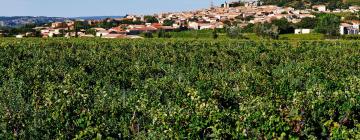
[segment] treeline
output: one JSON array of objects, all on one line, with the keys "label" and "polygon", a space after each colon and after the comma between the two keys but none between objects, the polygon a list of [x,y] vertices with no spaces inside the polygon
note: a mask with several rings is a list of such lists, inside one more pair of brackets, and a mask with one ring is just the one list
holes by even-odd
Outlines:
[{"label": "treeline", "polygon": [[20,34],[31,33],[30,37],[31,36],[36,37],[40,37],[41,35],[40,31],[36,31],[34,28],[38,25],[36,24],[27,24],[25,25],[17,28],[9,27],[0,27],[0,32],[1,30],[2,35],[0,35],[0,36],[11,37],[9,36],[14,36]]},{"label": "treeline", "polygon": [[[233,23],[226,25],[226,29],[227,33],[230,38],[240,38],[244,37],[240,34],[247,33],[254,33],[259,36],[266,38],[278,39],[281,34],[290,34],[294,33],[295,29],[313,29],[313,32],[318,33],[324,34],[328,37],[335,37],[339,36],[339,28],[341,21],[341,17],[333,14],[316,14],[316,18],[312,18],[308,17],[307,18],[303,18],[300,22],[296,23],[289,22],[286,18],[279,19],[275,19],[270,22],[251,24],[246,25],[248,26],[242,27],[238,27],[236,23]],[[358,15],[354,15],[354,17],[358,18]],[[233,33],[237,31],[239,33]]]},{"label": "treeline", "polygon": [[262,3],[266,5],[269,4],[281,6],[289,6],[300,9],[308,8],[312,8],[309,6],[319,4],[323,4],[327,5],[328,9],[332,10],[341,8],[344,9],[348,8],[351,5],[360,5],[360,1],[356,0],[261,0]]}]

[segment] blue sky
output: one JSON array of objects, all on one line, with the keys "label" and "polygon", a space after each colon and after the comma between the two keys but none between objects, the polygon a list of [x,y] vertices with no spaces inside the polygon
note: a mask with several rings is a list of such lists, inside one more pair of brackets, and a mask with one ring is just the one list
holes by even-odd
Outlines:
[{"label": "blue sky", "polygon": [[[202,8],[209,8],[211,0],[0,0],[0,16],[51,16],[66,17],[89,16],[121,16],[127,14],[151,14],[161,12],[179,11],[195,9]],[[215,5],[219,5],[225,0],[213,0]]]}]

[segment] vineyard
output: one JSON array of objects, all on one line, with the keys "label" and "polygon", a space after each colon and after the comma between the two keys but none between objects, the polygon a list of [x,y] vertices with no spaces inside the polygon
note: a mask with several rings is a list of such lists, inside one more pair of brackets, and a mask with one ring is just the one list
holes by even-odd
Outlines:
[{"label": "vineyard", "polygon": [[172,39],[114,40],[96,39],[12,39],[0,39],[0,139],[329,139],[360,139],[360,41],[259,41]]}]

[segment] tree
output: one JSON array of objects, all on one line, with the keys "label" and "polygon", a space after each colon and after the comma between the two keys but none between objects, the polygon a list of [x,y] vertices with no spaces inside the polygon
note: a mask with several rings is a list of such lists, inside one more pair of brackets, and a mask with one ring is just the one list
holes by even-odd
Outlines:
[{"label": "tree", "polygon": [[162,29],[158,31],[158,38],[171,38],[171,35],[169,33],[165,32],[166,31]]},{"label": "tree", "polygon": [[243,38],[242,33],[242,31],[240,27],[234,26],[232,26],[228,28],[227,31],[227,36],[231,38]]},{"label": "tree", "polygon": [[231,26],[232,24],[230,20],[227,20],[223,21],[223,25],[224,24],[228,26]]},{"label": "tree", "polygon": [[110,19],[107,19],[103,20],[99,25],[98,23],[98,27],[105,28],[106,29],[110,29],[110,28],[119,26],[120,22],[113,20]]},{"label": "tree", "polygon": [[179,28],[177,29],[174,30],[178,32],[183,31],[187,31],[188,29],[188,25],[186,21],[185,23],[181,23]]},{"label": "tree", "polygon": [[164,19],[163,26],[172,26],[175,22],[175,21],[167,19],[165,21]]},{"label": "tree", "polygon": [[344,15],[344,20],[360,20],[360,11],[356,13],[352,13],[348,15]]},{"label": "tree", "polygon": [[292,23],[288,22],[286,18],[281,18],[283,19],[277,19],[272,21],[272,24],[276,25],[279,29],[280,32],[278,33],[282,34],[293,33],[294,31],[294,26],[293,28]]},{"label": "tree", "polygon": [[145,32],[144,35],[145,38],[153,38],[153,34],[150,32]]},{"label": "tree", "polygon": [[134,20],[124,19],[120,21],[118,21],[118,24],[127,24],[131,25],[144,24],[144,22],[138,20],[132,21]]},{"label": "tree", "polygon": [[60,32],[59,37],[64,37],[66,33],[66,31],[62,29],[58,32]]},{"label": "tree", "polygon": [[148,23],[158,23],[159,22],[157,18],[153,16],[145,16],[144,18],[147,24]]},{"label": "tree", "polygon": [[266,23],[262,24],[259,23],[254,26],[254,32],[259,36],[267,38],[278,39],[279,37],[279,27],[273,24]]},{"label": "tree", "polygon": [[307,18],[303,18],[300,22],[295,25],[297,28],[303,28],[310,29],[314,29],[317,23],[317,19],[315,18],[305,17]]},{"label": "tree", "polygon": [[254,32],[254,24],[250,23],[241,30],[245,33],[250,33]]},{"label": "tree", "polygon": [[[75,21],[74,24],[74,29],[76,39],[78,36],[78,30],[79,32],[78,23],[80,22]],[[71,36],[71,34],[68,35]]]},{"label": "tree", "polygon": [[213,39],[217,39],[218,38],[218,34],[216,30],[213,30],[212,35]]},{"label": "tree", "polygon": [[96,34],[96,30],[94,29],[89,29],[85,31],[86,34],[90,34],[95,36]]},{"label": "tree", "polygon": [[282,7],[283,6],[288,6],[293,7],[297,9],[302,9],[306,7],[307,6],[303,3],[311,3],[312,5],[319,4],[323,4],[327,5],[330,10],[341,8],[345,8],[352,4],[360,4],[359,1],[360,0],[261,0],[259,1],[266,5],[277,5]]},{"label": "tree", "polygon": [[306,9],[306,7],[303,1],[294,1],[288,4],[287,5],[296,9]]},{"label": "tree", "polygon": [[316,32],[325,34],[329,36],[335,36],[339,34],[339,30],[340,20],[341,22],[340,17],[337,16],[332,14],[324,14],[319,17],[318,22],[316,25],[315,30]]},{"label": "tree", "polygon": [[78,29],[86,29],[84,30],[91,28],[91,27],[87,22],[79,21],[75,21],[76,24]]}]

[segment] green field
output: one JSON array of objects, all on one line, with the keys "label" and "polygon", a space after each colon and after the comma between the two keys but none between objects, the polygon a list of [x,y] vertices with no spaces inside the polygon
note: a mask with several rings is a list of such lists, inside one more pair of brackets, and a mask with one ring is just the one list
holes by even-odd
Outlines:
[{"label": "green field", "polygon": [[282,40],[322,40],[326,39],[325,36],[326,35],[321,34],[314,33],[310,34],[284,34],[280,35],[279,39]]},{"label": "green field", "polygon": [[0,43],[0,139],[161,139],[360,139],[360,41],[251,41],[200,39],[153,39],[131,40],[81,39],[2,39]]}]

